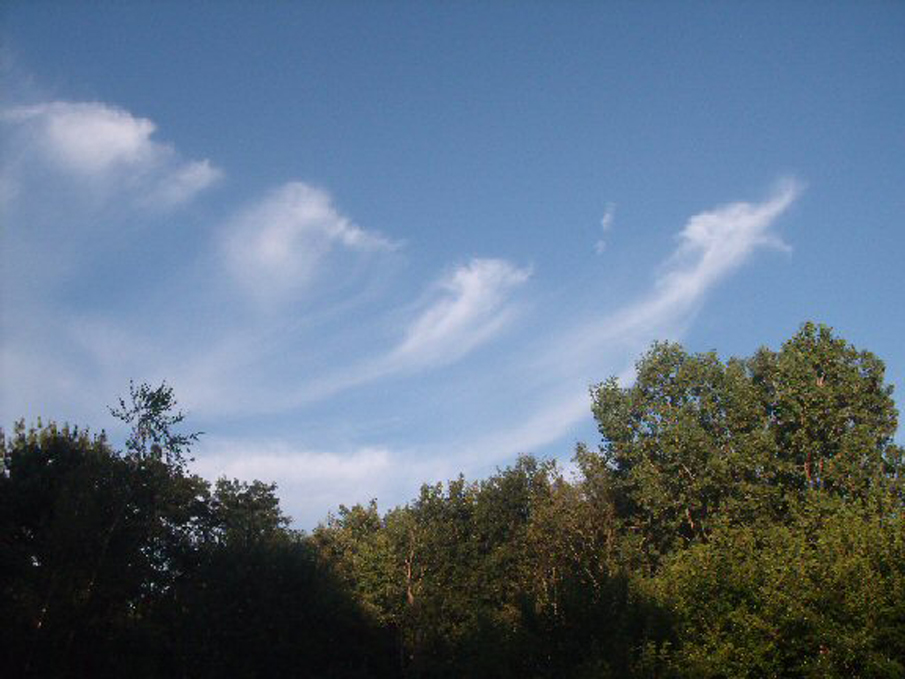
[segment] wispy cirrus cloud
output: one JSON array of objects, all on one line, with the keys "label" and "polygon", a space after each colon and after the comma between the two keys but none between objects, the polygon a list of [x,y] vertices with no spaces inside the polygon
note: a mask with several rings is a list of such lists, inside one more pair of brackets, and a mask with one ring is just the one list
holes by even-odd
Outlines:
[{"label": "wispy cirrus cloud", "polygon": [[[468,473],[559,442],[588,417],[587,385],[611,373],[631,377],[630,364],[652,339],[679,336],[710,291],[762,249],[789,250],[772,227],[802,192],[799,182],[784,182],[762,201],[725,204],[692,216],[678,232],[676,247],[653,274],[648,292],[606,314],[598,304],[599,290],[569,301],[569,318],[553,306],[524,305],[524,290],[534,271],[501,258],[472,258],[407,291],[396,288],[390,300],[373,293],[366,308],[357,297],[375,278],[372,266],[400,248],[400,243],[353,222],[326,191],[302,182],[287,182],[185,242],[198,251],[180,252],[183,274],[169,281],[180,299],[132,314],[98,297],[95,306],[61,305],[59,289],[92,274],[91,260],[79,256],[138,216],[147,220],[149,208],[174,209],[189,202],[222,174],[207,161],[187,161],[170,145],[155,141],[154,123],[107,104],[52,102],[0,111],[0,123],[9,151],[0,162],[0,200],[29,202],[20,214],[41,216],[57,186],[72,187],[64,199],[79,201],[83,192],[98,200],[81,203],[78,219],[54,219],[69,206],[63,199],[48,218],[16,221],[40,227],[9,232],[17,239],[35,239],[31,260],[6,250],[4,283],[3,330],[0,364],[5,378],[0,408],[8,418],[42,413],[25,409],[36,403],[87,422],[104,421],[71,404],[109,402],[131,379],[170,379],[188,408],[203,418],[202,429],[233,428],[236,438],[213,438],[199,446],[197,470],[212,478],[219,475],[276,480],[289,510],[308,525],[339,502],[365,500],[374,495],[399,501],[421,482],[441,474]],[[160,293],[165,280],[150,276],[123,279],[140,304]],[[288,437],[263,439],[240,433],[243,426],[261,414]],[[121,258],[127,243],[141,249],[132,234],[161,236],[158,230],[144,228],[108,245],[103,257]],[[66,264],[72,271],[35,289],[32,270],[56,270]],[[304,445],[294,445],[303,419],[321,432]],[[603,237],[612,226],[614,209],[609,205],[600,224]],[[517,320],[536,331],[507,334]],[[437,425],[436,410],[442,399],[444,422]],[[505,351],[481,353],[492,343]],[[400,308],[398,298],[418,299]],[[109,204],[116,210],[94,217]]]},{"label": "wispy cirrus cloud", "polygon": [[390,466],[392,461],[389,450],[382,447],[366,447],[342,453],[318,451],[292,445],[281,439],[232,439],[217,437],[202,442],[199,446],[207,451],[195,464],[195,470],[210,478],[225,477],[243,479],[257,478],[264,480],[281,479],[283,483],[302,482],[316,486],[325,482],[357,483]]},{"label": "wispy cirrus cloud", "polygon": [[311,526],[325,517],[327,510],[336,507],[338,501],[347,503],[366,502],[378,495],[383,496],[400,477],[400,461],[388,448],[371,446],[339,451],[314,450],[279,439],[231,438],[215,437],[202,440],[196,450],[197,457],[192,466],[194,472],[212,481],[221,477],[246,481],[253,479],[277,483],[284,510],[302,526]]},{"label": "wispy cirrus cloud", "polygon": [[[169,230],[171,214],[218,181],[223,173],[206,160],[187,160],[170,144],[155,140],[156,124],[113,105],[96,102],[45,101],[36,105],[0,107],[0,134],[4,150],[0,160],[0,207],[4,221],[0,235],[0,334],[3,344],[0,366],[5,379],[0,399],[0,411],[18,416],[45,414],[49,403],[57,417],[82,416],[85,404],[96,396],[100,407],[124,383],[123,371],[145,371],[157,350],[168,353],[157,337],[148,336],[131,325],[122,309],[111,313],[103,308],[112,294],[96,297],[92,312],[86,308],[91,289],[137,290],[152,294],[153,279],[129,278],[129,265],[143,257],[142,246]],[[123,275],[117,282],[102,280],[105,271]]]},{"label": "wispy cirrus cloud", "polygon": [[153,140],[156,124],[145,118],[137,117],[122,109],[99,102],[77,102],[55,101],[28,106],[11,107],[0,112],[0,119],[9,136],[9,147],[4,169],[4,196],[15,197],[22,175],[40,169],[50,170],[62,179],[76,182],[81,190],[88,190],[99,200],[122,199],[126,193],[135,204],[145,208],[167,209],[186,202],[222,178],[222,172],[208,161],[184,161],[172,146]]},{"label": "wispy cirrus cloud", "polygon": [[710,290],[745,263],[756,251],[766,248],[788,252],[790,248],[771,230],[775,222],[794,202],[804,189],[800,181],[790,179],[782,181],[762,202],[733,202],[693,215],[678,234],[678,245],[659,267],[651,292],[607,317],[581,329],[578,333],[587,338],[581,345],[594,346],[613,338],[630,339],[636,343],[640,337],[646,345],[658,335],[663,336],[673,333],[685,323]]},{"label": "wispy cirrus cloud", "polygon": [[[479,394],[491,384],[510,386],[492,388],[493,397],[483,396],[481,408],[495,412],[488,426],[475,426],[445,440],[425,440],[416,459],[393,457],[383,448],[369,448],[343,454],[290,451],[277,442],[270,449],[236,441],[233,448],[205,459],[203,471],[209,476],[219,474],[276,479],[282,486],[282,495],[303,525],[313,525],[326,508],[341,502],[365,501],[374,496],[401,499],[420,481],[437,480],[462,471],[470,475],[486,473],[489,466],[507,462],[520,453],[535,452],[562,439],[589,415],[588,386],[606,375],[616,373],[623,382],[633,378],[632,363],[652,340],[680,335],[709,291],[762,248],[789,250],[772,228],[802,192],[801,183],[791,180],[780,184],[764,201],[730,203],[693,215],[678,234],[678,245],[661,266],[648,293],[599,320],[583,321],[563,333],[538,337],[534,343],[524,345],[494,374],[470,381],[472,393]],[[364,367],[330,378],[308,396],[327,398],[340,391],[397,373],[437,366],[455,360],[497,334],[511,317],[511,296],[532,274],[503,260],[474,260],[457,268],[436,282],[433,297],[406,325],[399,344]],[[400,468],[406,469],[405,478],[393,480]],[[367,492],[363,494],[358,481],[367,481]],[[474,417],[474,413],[459,413],[457,417]],[[312,503],[299,498],[316,497]]]},{"label": "wispy cirrus cloud", "polygon": [[518,289],[531,277],[531,271],[501,259],[474,258],[440,277],[431,285],[428,293],[411,318],[403,323],[398,331],[399,341],[384,351],[339,371],[311,381],[286,402],[294,406],[330,398],[343,391],[395,375],[409,375],[454,363],[501,333],[516,317],[518,308],[513,298]]},{"label": "wispy cirrus cloud", "polygon": [[787,210],[803,190],[802,184],[793,178],[780,183],[767,199],[759,203],[735,202],[692,216],[679,235],[680,245],[666,263],[658,279],[658,294],[671,299],[693,301],[722,278],[742,264],[754,250],[764,247],[785,251],[791,250],[770,228],[778,217]]},{"label": "wispy cirrus cloud", "polygon": [[230,221],[223,247],[227,268],[248,293],[263,299],[272,299],[299,292],[312,282],[327,257],[337,250],[360,254],[394,251],[401,244],[374,232],[359,227],[336,208],[330,195],[325,191],[302,182],[290,182],[274,190]]},{"label": "wispy cirrus cloud", "polygon": [[525,350],[529,355],[516,362],[522,381],[523,391],[540,395],[529,408],[501,419],[498,427],[461,444],[477,460],[507,459],[518,453],[532,451],[557,440],[587,417],[589,411],[588,386],[608,375],[616,373],[623,382],[633,378],[632,364],[653,340],[678,337],[689,323],[708,292],[745,263],[756,252],[764,248],[785,251],[791,250],[772,229],[775,223],[797,199],[804,187],[798,180],[790,179],[782,182],[762,202],[735,202],[693,215],[678,234],[678,246],[663,262],[648,294],[600,319],[580,322],[561,334],[547,337]]},{"label": "wispy cirrus cloud", "polygon": [[531,275],[530,269],[518,267],[504,260],[475,258],[440,279],[435,286],[436,297],[407,327],[402,340],[386,359],[387,366],[418,366],[444,364],[455,360],[491,338],[511,320],[514,310],[509,303],[513,292],[527,281]]}]

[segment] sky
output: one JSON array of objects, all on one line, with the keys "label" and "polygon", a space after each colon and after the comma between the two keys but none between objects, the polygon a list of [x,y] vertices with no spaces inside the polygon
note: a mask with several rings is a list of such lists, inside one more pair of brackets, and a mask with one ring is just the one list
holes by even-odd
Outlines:
[{"label": "sky", "polygon": [[134,382],[172,385],[189,429],[204,431],[191,468],[204,476],[275,481],[284,510],[308,530],[340,506],[377,499],[382,511],[415,498],[423,482],[485,477],[525,452],[569,463],[576,442],[598,443],[588,388],[614,375],[630,384],[634,364],[654,340],[678,340],[689,350],[745,357],[764,345],[777,348],[807,320],[829,324],[846,340],[881,357],[899,397],[905,388],[905,275],[905,2],[271,2],[63,2],[6,0],[0,17],[0,424],[41,418],[106,430],[118,446],[127,434],[107,410]]}]

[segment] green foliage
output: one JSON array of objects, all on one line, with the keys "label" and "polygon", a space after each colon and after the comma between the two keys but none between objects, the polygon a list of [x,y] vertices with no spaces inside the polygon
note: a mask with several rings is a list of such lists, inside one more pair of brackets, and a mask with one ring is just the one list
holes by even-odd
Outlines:
[{"label": "green foliage", "polygon": [[185,419],[184,413],[175,410],[177,403],[173,390],[165,382],[156,388],[152,388],[144,382],[137,387],[130,381],[130,402],[127,406],[125,399],[119,398],[119,408],[109,408],[110,414],[131,426],[131,432],[126,442],[126,448],[131,454],[139,456],[149,456],[165,460],[168,465],[184,468],[186,461],[186,455],[192,444],[200,438],[201,432],[186,434],[178,434],[173,428]]},{"label": "green foliage", "polygon": [[117,647],[143,646],[143,638],[153,633],[153,626],[143,623],[142,614],[157,594],[167,589],[178,575],[178,559],[190,536],[183,523],[194,512],[205,485],[198,478],[181,476],[174,478],[160,460],[117,457],[103,437],[91,437],[87,432],[49,425],[28,430],[19,422],[11,440],[3,445],[9,473],[0,480],[4,527],[2,548],[4,571],[3,610],[11,638],[11,666],[39,675],[55,675],[61,667],[72,666],[74,674],[103,675],[131,660],[115,653]]},{"label": "green foliage", "polygon": [[264,483],[256,480],[250,483],[220,477],[215,484],[210,502],[209,523],[210,537],[222,544],[249,546],[257,542],[272,540],[284,533],[289,526],[290,520],[279,508],[279,499],[275,496],[276,485]]},{"label": "green foliage", "polygon": [[684,675],[698,677],[899,677],[905,675],[905,517],[900,513],[887,516],[870,503],[846,502],[820,492],[806,498],[788,525],[724,527],[714,532],[711,541],[674,554],[656,581],[661,598],[672,607],[680,624],[679,637],[686,640],[673,659]]},{"label": "green foliage", "polygon": [[405,566],[397,560],[397,546],[399,542],[397,524],[389,515],[385,521],[378,514],[376,501],[372,501],[366,508],[358,504],[350,509],[342,505],[337,516],[331,515],[325,524],[318,527],[311,536],[312,542],[324,563],[353,591],[373,620],[378,624],[395,629],[398,625],[404,610],[405,598],[405,584],[399,574]]},{"label": "green foliage", "polygon": [[760,391],[762,406],[768,417],[784,482],[799,488],[825,488],[849,497],[864,497],[878,481],[898,473],[899,452],[891,441],[897,427],[897,413],[891,396],[892,386],[884,384],[884,364],[870,352],[857,350],[842,339],[834,337],[830,328],[809,323],[777,353],[763,349],[749,362],[753,381]]},{"label": "green foliage", "polygon": [[392,656],[392,646],[384,634],[363,616],[357,603],[318,559],[310,543],[288,530],[272,485],[220,480],[212,492],[205,480],[186,474],[178,460],[134,453],[116,454],[103,436],[93,437],[82,430],[39,425],[29,430],[20,422],[9,439],[0,439],[5,471],[0,477],[0,614],[5,628],[0,660],[6,676],[265,677],[288,673],[297,676],[364,677],[388,676],[384,666]]},{"label": "green foliage", "polygon": [[638,364],[635,384],[623,389],[614,378],[593,389],[594,411],[603,439],[601,454],[604,464],[593,468],[585,462],[585,473],[606,476],[611,484],[615,508],[627,531],[638,537],[638,545],[648,566],[654,569],[664,555],[688,545],[707,540],[716,522],[748,523],[780,520],[804,491],[818,488],[853,498],[866,497],[873,488],[898,476],[901,452],[892,442],[897,416],[889,387],[883,384],[883,363],[869,352],[858,352],[824,326],[808,324],[777,353],[763,348],[751,360],[722,362],[713,354],[688,355],[679,345],[658,342]]}]

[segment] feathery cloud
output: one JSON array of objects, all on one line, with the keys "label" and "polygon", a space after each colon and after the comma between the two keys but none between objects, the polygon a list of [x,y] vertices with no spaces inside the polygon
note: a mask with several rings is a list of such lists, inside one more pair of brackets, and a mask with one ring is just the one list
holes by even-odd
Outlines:
[{"label": "feathery cloud", "polygon": [[195,463],[195,471],[209,478],[224,476],[230,478],[272,480],[279,479],[282,483],[299,482],[315,485],[326,482],[355,482],[363,480],[390,465],[391,457],[388,449],[377,447],[366,447],[345,454],[309,450],[292,446],[281,440],[237,439],[215,438],[202,443],[205,452]]},{"label": "feathery cloud", "polygon": [[613,337],[640,338],[647,344],[658,334],[664,336],[676,331],[715,285],[738,268],[758,249],[768,248],[786,251],[791,250],[771,229],[777,218],[789,208],[803,190],[801,182],[791,179],[780,183],[767,199],[759,203],[741,202],[727,204],[692,216],[678,235],[679,245],[661,266],[651,294],[636,303],[623,308],[597,325],[589,335],[597,343]]},{"label": "feathery cloud", "polygon": [[467,354],[496,336],[514,319],[516,311],[511,299],[517,288],[526,282],[531,274],[530,269],[518,267],[504,260],[475,258],[466,264],[457,267],[432,285],[433,299],[406,325],[399,343],[384,353],[307,383],[305,387],[286,400],[294,405],[327,399],[345,390],[397,374],[406,374],[447,365],[461,359]]},{"label": "feathery cloud", "polygon": [[208,161],[183,161],[172,146],[154,141],[155,123],[145,118],[139,118],[122,109],[98,102],[74,102],[56,101],[29,106],[11,107],[0,112],[0,120],[11,134],[11,152],[4,169],[5,193],[15,194],[15,174],[38,166],[52,170],[67,179],[82,183],[104,200],[127,193],[137,204],[147,208],[166,209],[188,201],[199,192],[215,183],[223,174]]},{"label": "feathery cloud", "polygon": [[374,232],[367,231],[353,223],[336,209],[328,192],[301,182],[290,182],[275,190],[232,220],[224,245],[227,267],[247,290],[257,296],[268,299],[301,290],[316,276],[324,259],[337,249],[363,254],[393,251],[400,245]]},{"label": "feathery cloud", "polygon": [[801,182],[788,180],[783,182],[761,203],[740,202],[724,205],[692,216],[678,235],[679,245],[663,264],[650,293],[599,320],[582,322],[557,336],[543,339],[543,345],[531,347],[521,374],[531,376],[532,384],[527,390],[545,395],[527,412],[520,412],[498,432],[491,432],[463,446],[482,459],[508,459],[517,453],[535,450],[554,441],[588,415],[587,386],[609,374],[617,374],[622,381],[630,381],[635,376],[631,365],[652,340],[678,336],[691,320],[707,293],[724,278],[744,264],[758,249],[769,248],[788,251],[789,247],[770,229],[802,192]]},{"label": "feathery cloud", "polygon": [[785,251],[791,250],[779,237],[769,231],[775,219],[787,209],[801,193],[802,185],[797,181],[790,179],[781,183],[768,199],[760,203],[735,202],[693,216],[679,235],[680,245],[668,261],[658,281],[658,285],[667,296],[691,300],[701,294],[721,278],[736,268],[758,247],[768,247]]},{"label": "feathery cloud", "polygon": [[503,259],[475,259],[456,269],[438,282],[439,297],[408,326],[403,340],[387,359],[390,365],[405,365],[444,364],[455,360],[489,339],[502,329],[511,318],[512,307],[507,304],[512,292],[527,281],[531,274],[530,269],[518,268]]}]

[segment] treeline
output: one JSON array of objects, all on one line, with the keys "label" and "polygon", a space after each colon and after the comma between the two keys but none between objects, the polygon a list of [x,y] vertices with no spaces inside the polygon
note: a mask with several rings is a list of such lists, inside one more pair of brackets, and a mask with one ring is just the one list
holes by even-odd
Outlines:
[{"label": "treeline", "polygon": [[568,476],[552,462],[525,457],[487,479],[424,486],[414,501],[381,514],[375,503],[340,509],[309,535],[290,530],[270,484],[221,480],[213,485],[188,473],[184,457],[192,436],[179,436],[171,390],[141,387],[115,412],[134,427],[125,451],[115,453],[104,439],[66,428],[18,426],[2,446],[4,472],[0,477],[1,666],[12,676],[261,677],[905,677],[905,532],[903,450],[893,443],[897,415],[880,359],[852,347],[823,326],[807,324],[777,351],[762,349],[751,358],[722,361],[714,354],[690,354],[674,343],[657,343],[639,362],[632,387],[609,380],[592,389],[593,410],[602,439],[596,451],[579,445]]},{"label": "treeline", "polygon": [[391,676],[396,667],[391,634],[370,619],[306,536],[290,529],[271,484],[221,479],[213,485],[187,471],[186,449],[195,437],[175,432],[182,416],[173,412],[175,401],[170,387],[153,388],[132,388],[131,401],[113,412],[134,427],[124,452],[113,451],[104,436],[50,424],[27,429],[20,422],[10,437],[0,442],[4,472],[0,477],[0,676],[72,678],[377,677]]}]

